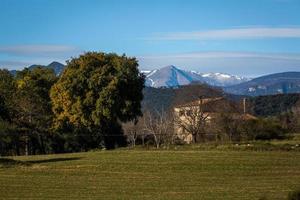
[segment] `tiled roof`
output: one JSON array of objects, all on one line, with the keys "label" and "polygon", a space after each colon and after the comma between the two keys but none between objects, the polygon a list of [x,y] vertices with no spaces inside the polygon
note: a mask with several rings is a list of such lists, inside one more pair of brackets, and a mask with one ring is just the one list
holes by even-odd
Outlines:
[{"label": "tiled roof", "polygon": [[175,106],[175,108],[190,107],[196,106],[203,105],[208,103],[217,101],[225,99],[222,97],[218,97],[216,98],[206,98],[193,101],[190,102],[185,104]]}]

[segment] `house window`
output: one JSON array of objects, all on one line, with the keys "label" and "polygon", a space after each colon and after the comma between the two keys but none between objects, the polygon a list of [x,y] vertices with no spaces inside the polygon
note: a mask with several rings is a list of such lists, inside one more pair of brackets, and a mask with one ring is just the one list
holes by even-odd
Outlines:
[{"label": "house window", "polygon": [[182,110],[179,111],[179,116],[183,116],[184,115],[184,111]]},{"label": "house window", "polygon": [[192,115],[192,111],[190,110],[189,109],[186,113],[187,116],[191,116]]}]

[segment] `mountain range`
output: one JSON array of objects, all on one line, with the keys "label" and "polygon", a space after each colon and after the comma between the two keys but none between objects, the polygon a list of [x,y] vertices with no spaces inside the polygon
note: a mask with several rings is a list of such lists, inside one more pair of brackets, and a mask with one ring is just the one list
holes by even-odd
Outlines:
[{"label": "mountain range", "polygon": [[[256,96],[265,95],[279,94],[296,93],[300,93],[300,72],[286,72],[267,75],[252,79],[223,73],[202,73],[200,72],[183,70],[179,68],[172,65],[150,71],[140,71],[145,75],[146,79],[145,84],[148,87],[160,88],[162,87],[169,88],[178,87],[183,85],[198,84],[206,84],[211,86],[215,86],[223,89],[227,93],[238,95]],[[66,66],[58,62],[53,62],[48,65],[32,65],[27,68],[32,69],[39,66],[48,68],[53,69],[56,75],[60,75]],[[15,74],[17,70],[12,70],[11,73]]]},{"label": "mountain range", "polygon": [[281,94],[296,93],[300,93],[300,72],[289,72],[277,73],[259,77],[252,79],[228,74],[220,73],[203,73],[192,71],[188,71],[180,69],[174,66],[170,65],[157,70],[154,70],[149,72],[145,72],[146,78],[146,86],[159,88],[160,87],[177,87],[183,85],[202,83],[208,84],[208,85],[220,87],[227,93],[238,95],[256,96],[265,95]]},{"label": "mountain range", "polygon": [[172,65],[158,69],[144,72],[146,76],[146,86],[153,87],[176,87],[182,85],[186,85],[196,83],[205,83],[209,85],[216,86],[229,86],[241,83],[250,80],[250,79],[243,77],[236,76],[222,73],[202,73],[194,71],[188,71],[180,69]]},{"label": "mountain range", "polygon": [[241,95],[256,96],[274,94],[300,93],[300,72],[285,72],[281,73],[277,73],[259,77],[246,82],[245,82],[235,85],[227,87],[224,88],[224,91],[228,93],[236,94]]},{"label": "mountain range", "polygon": [[[59,76],[61,74],[65,67],[66,66],[61,63],[54,61],[47,65],[40,65],[34,64],[30,66],[26,67],[31,70],[37,67],[43,67],[53,69],[56,75]],[[15,76],[17,74],[18,70],[10,70],[10,73]]]},{"label": "mountain range", "polygon": [[65,67],[66,66],[61,63],[55,61],[53,62],[52,62],[48,65],[44,66],[46,65],[32,65],[27,68],[30,69],[30,70],[35,68],[38,67],[43,67],[53,69],[56,75],[60,75],[64,69]]}]

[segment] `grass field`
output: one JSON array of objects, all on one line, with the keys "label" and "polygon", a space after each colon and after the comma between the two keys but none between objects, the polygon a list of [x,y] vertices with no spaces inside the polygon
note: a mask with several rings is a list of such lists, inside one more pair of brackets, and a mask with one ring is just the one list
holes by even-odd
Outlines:
[{"label": "grass field", "polygon": [[300,188],[300,152],[276,151],[264,151],[260,152],[250,151],[220,151],[216,150],[196,151],[182,150],[178,151],[132,150],[117,150],[113,151],[106,151],[70,154],[21,157],[14,157],[14,161],[6,159],[0,159],[0,199],[131,199],[220,199],[224,200],[245,199],[251,200],[266,197],[270,199],[286,199],[288,192]]}]

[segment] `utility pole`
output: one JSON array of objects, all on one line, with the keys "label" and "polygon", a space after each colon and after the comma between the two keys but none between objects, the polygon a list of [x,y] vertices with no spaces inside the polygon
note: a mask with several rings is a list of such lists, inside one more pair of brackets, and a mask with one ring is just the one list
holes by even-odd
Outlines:
[{"label": "utility pole", "polygon": [[246,98],[243,98],[243,113],[246,114]]}]

